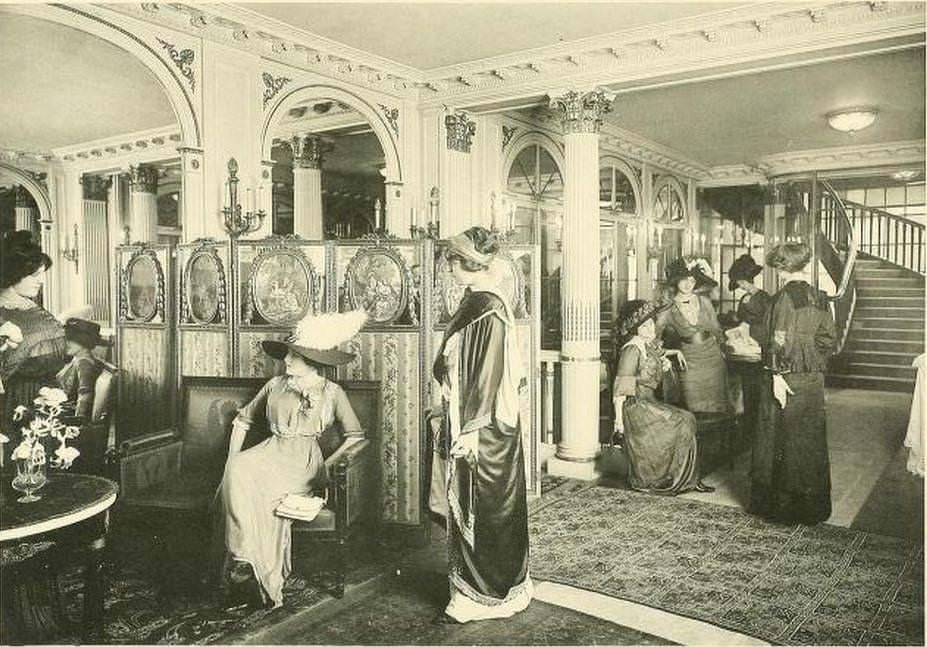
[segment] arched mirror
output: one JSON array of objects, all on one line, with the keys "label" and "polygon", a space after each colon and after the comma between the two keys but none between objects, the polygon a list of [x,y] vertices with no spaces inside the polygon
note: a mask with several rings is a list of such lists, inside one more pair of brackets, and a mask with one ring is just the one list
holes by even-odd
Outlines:
[{"label": "arched mirror", "polygon": [[278,234],[296,234],[307,239],[336,238],[357,238],[385,227],[385,162],[383,149],[376,134],[362,114],[344,102],[325,98],[305,100],[290,108],[273,129],[271,155],[273,162],[273,233]]}]

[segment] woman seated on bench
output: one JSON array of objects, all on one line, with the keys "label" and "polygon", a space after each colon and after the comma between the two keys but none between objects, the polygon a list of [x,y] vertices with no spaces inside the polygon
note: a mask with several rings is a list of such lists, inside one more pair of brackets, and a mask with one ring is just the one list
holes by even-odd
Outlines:
[{"label": "woman seated on bench", "polygon": [[[222,568],[222,586],[252,587],[264,606],[280,607],[283,603],[283,586],[291,570],[290,520],[276,515],[275,510],[287,493],[304,494],[322,491],[328,479],[319,439],[323,431],[338,420],[346,436],[362,436],[361,426],[342,387],[322,376],[323,368],[349,363],[355,355],[337,350],[336,346],[352,338],[363,325],[367,315],[362,311],[305,317],[288,342],[266,341],[261,343],[268,356],[283,360],[286,374],[271,378],[251,402],[240,410],[233,424],[225,472],[218,492],[224,529],[225,553]],[[250,449],[241,450],[247,432],[256,417],[265,414],[272,436]]]}]

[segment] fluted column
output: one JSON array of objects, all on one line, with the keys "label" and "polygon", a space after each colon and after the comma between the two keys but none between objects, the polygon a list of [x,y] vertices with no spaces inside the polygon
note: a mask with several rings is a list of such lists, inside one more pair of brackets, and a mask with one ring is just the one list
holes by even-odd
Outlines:
[{"label": "fluted column", "polygon": [[157,198],[158,174],[156,168],[144,165],[130,167],[129,172],[131,191],[130,228],[129,237],[132,242],[156,243],[158,239]]},{"label": "fluted column", "polygon": [[565,140],[564,199],[562,238],[561,314],[562,326],[562,428],[556,456],[548,462],[548,471],[553,474],[589,479],[596,478],[594,462],[599,450],[599,390],[600,376],[599,321],[600,312],[599,279],[599,128],[604,114],[610,110],[612,96],[601,90],[584,92],[571,91],[550,99],[550,106],[560,112]]},{"label": "fluted column", "polygon": [[301,135],[292,138],[291,146],[293,151],[294,201],[294,233],[306,239],[320,240],[324,237],[321,171],[323,160],[323,143],[320,137],[315,135]]},{"label": "fluted column", "polygon": [[462,232],[473,224],[471,178],[471,163],[470,154],[473,138],[476,132],[476,123],[464,112],[454,112],[444,116],[444,125],[446,133],[446,147],[442,156],[441,207],[441,225],[440,230],[443,236],[451,236]]},{"label": "fluted column", "polygon": [[17,186],[15,193],[15,230],[21,230],[36,231],[34,202],[27,189],[22,186]]}]

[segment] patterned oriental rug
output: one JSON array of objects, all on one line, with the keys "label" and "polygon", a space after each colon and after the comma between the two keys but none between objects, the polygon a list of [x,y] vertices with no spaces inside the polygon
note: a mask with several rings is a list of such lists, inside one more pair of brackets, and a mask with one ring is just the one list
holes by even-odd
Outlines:
[{"label": "patterned oriental rug", "polygon": [[735,508],[613,489],[557,483],[534,507],[530,519],[532,577],[586,589],[696,619],[779,644],[890,645],[924,645],[923,583],[924,579],[923,546],[906,541],[827,525],[790,527],[765,522]]}]

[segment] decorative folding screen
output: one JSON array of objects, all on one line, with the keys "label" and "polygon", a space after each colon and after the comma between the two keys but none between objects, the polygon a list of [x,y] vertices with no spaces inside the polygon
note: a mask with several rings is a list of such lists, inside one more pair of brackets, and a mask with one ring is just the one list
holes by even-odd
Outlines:
[{"label": "decorative folding screen", "polygon": [[169,426],[172,422],[173,404],[176,390],[173,386],[175,362],[173,358],[173,287],[171,267],[171,249],[167,244],[118,246],[116,252],[118,269],[117,350],[121,376],[119,383],[118,416],[118,432],[121,439]]},{"label": "decorative folding screen", "polygon": [[178,245],[176,249],[178,288],[176,292],[175,309],[177,315],[179,376],[226,376],[230,374],[231,341],[230,272],[230,242],[204,239],[188,244]]}]

